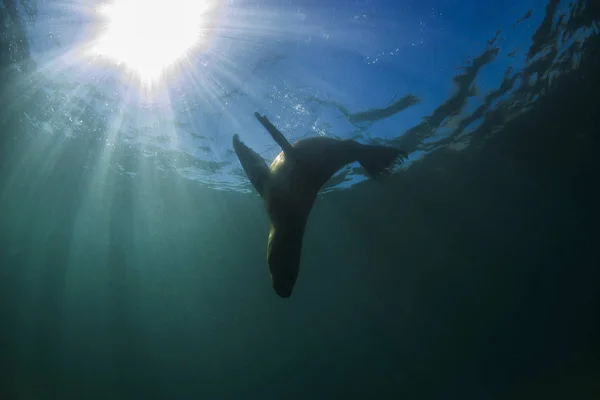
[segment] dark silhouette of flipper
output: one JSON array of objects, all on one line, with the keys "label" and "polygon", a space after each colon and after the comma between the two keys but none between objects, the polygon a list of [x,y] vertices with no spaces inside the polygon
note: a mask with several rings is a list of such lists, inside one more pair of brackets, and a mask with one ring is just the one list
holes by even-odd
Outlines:
[{"label": "dark silhouette of flipper", "polygon": [[285,137],[270,121],[266,116],[262,115],[262,116],[257,112],[255,112],[255,116],[258,120],[267,130],[275,141],[282,149],[285,155],[286,159],[290,160],[295,158],[293,146],[289,143]]},{"label": "dark silhouette of flipper", "polygon": [[269,179],[270,171],[268,166],[264,159],[258,154],[247,146],[239,139],[239,135],[235,134],[233,138],[233,146],[236,154],[246,174],[254,187],[261,197],[263,197],[265,185]]}]

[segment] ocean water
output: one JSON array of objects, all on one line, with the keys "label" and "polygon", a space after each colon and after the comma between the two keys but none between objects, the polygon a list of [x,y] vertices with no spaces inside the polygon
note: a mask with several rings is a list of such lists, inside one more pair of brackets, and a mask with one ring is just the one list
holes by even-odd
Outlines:
[{"label": "ocean water", "polygon": [[[462,1],[221,1],[213,3],[200,44],[154,79],[144,79],[129,58],[135,47],[120,55],[121,61],[88,53],[104,28],[100,2],[4,0],[0,9],[0,399],[600,399],[600,289],[598,159],[600,110],[600,6],[596,0]],[[280,150],[252,115],[256,110],[267,115],[291,141],[317,135],[395,146],[408,152],[408,159],[378,181],[367,178],[358,163],[345,167],[326,184],[314,205],[305,233],[299,278],[291,298],[281,299],[271,288],[266,260],[269,217],[234,154],[230,139],[236,134],[270,163]],[[158,50],[171,14],[164,13],[148,32],[158,32],[150,48]],[[136,2],[128,27],[152,12],[150,3]],[[186,3],[173,1],[170,8],[184,7]]]}]

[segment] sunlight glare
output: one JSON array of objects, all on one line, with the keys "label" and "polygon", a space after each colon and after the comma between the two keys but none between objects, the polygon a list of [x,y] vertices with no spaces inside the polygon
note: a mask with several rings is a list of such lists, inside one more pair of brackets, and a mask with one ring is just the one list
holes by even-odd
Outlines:
[{"label": "sunlight glare", "polygon": [[211,13],[215,0],[113,0],[113,2],[102,6],[100,10],[106,25],[92,49],[92,53],[107,57],[130,68],[140,75],[143,81],[151,81],[158,78],[166,68],[186,56],[189,51],[200,44],[203,35],[202,31]]}]

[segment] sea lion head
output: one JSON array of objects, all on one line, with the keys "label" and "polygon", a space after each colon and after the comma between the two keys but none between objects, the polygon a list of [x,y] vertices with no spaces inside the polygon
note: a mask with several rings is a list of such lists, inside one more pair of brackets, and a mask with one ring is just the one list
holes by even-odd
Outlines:
[{"label": "sea lion head", "polygon": [[282,298],[290,298],[298,276],[301,256],[302,244],[306,221],[305,211],[300,208],[296,209],[293,201],[286,201],[278,195],[268,196],[268,211],[271,221],[271,227],[268,240],[267,253],[267,260],[273,289]]},{"label": "sea lion head", "polygon": [[277,230],[272,229],[269,238],[267,260],[273,289],[280,297],[285,298],[290,297],[297,279],[299,271],[301,247],[303,233],[293,231],[284,228]]}]

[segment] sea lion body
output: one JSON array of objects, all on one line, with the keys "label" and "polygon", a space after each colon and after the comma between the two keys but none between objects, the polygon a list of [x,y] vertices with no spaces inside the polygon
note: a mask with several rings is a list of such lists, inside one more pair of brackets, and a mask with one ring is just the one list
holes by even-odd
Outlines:
[{"label": "sea lion body", "polygon": [[311,207],[321,187],[340,169],[347,164],[357,161],[359,153],[358,143],[353,141],[345,141],[322,137],[314,137],[299,140],[293,144],[294,156],[293,160],[287,160],[284,151],[280,152],[270,166],[270,178],[268,186],[270,190],[276,190],[294,194],[287,200],[298,204],[297,207]]},{"label": "sea lion body", "polygon": [[386,146],[364,145],[351,140],[340,140],[323,137],[314,137],[299,140],[292,145],[288,143],[284,136],[273,126],[267,118],[256,113],[255,115],[283,150],[268,167],[264,160],[258,154],[241,142],[237,134],[233,139],[233,147],[245,171],[253,185],[264,201],[271,225],[267,249],[267,259],[273,288],[279,296],[285,298],[290,297],[298,276],[304,232],[309,215],[319,190],[335,173],[345,165],[356,161],[360,162],[370,175],[375,177],[390,167],[405,154],[400,150]]}]

